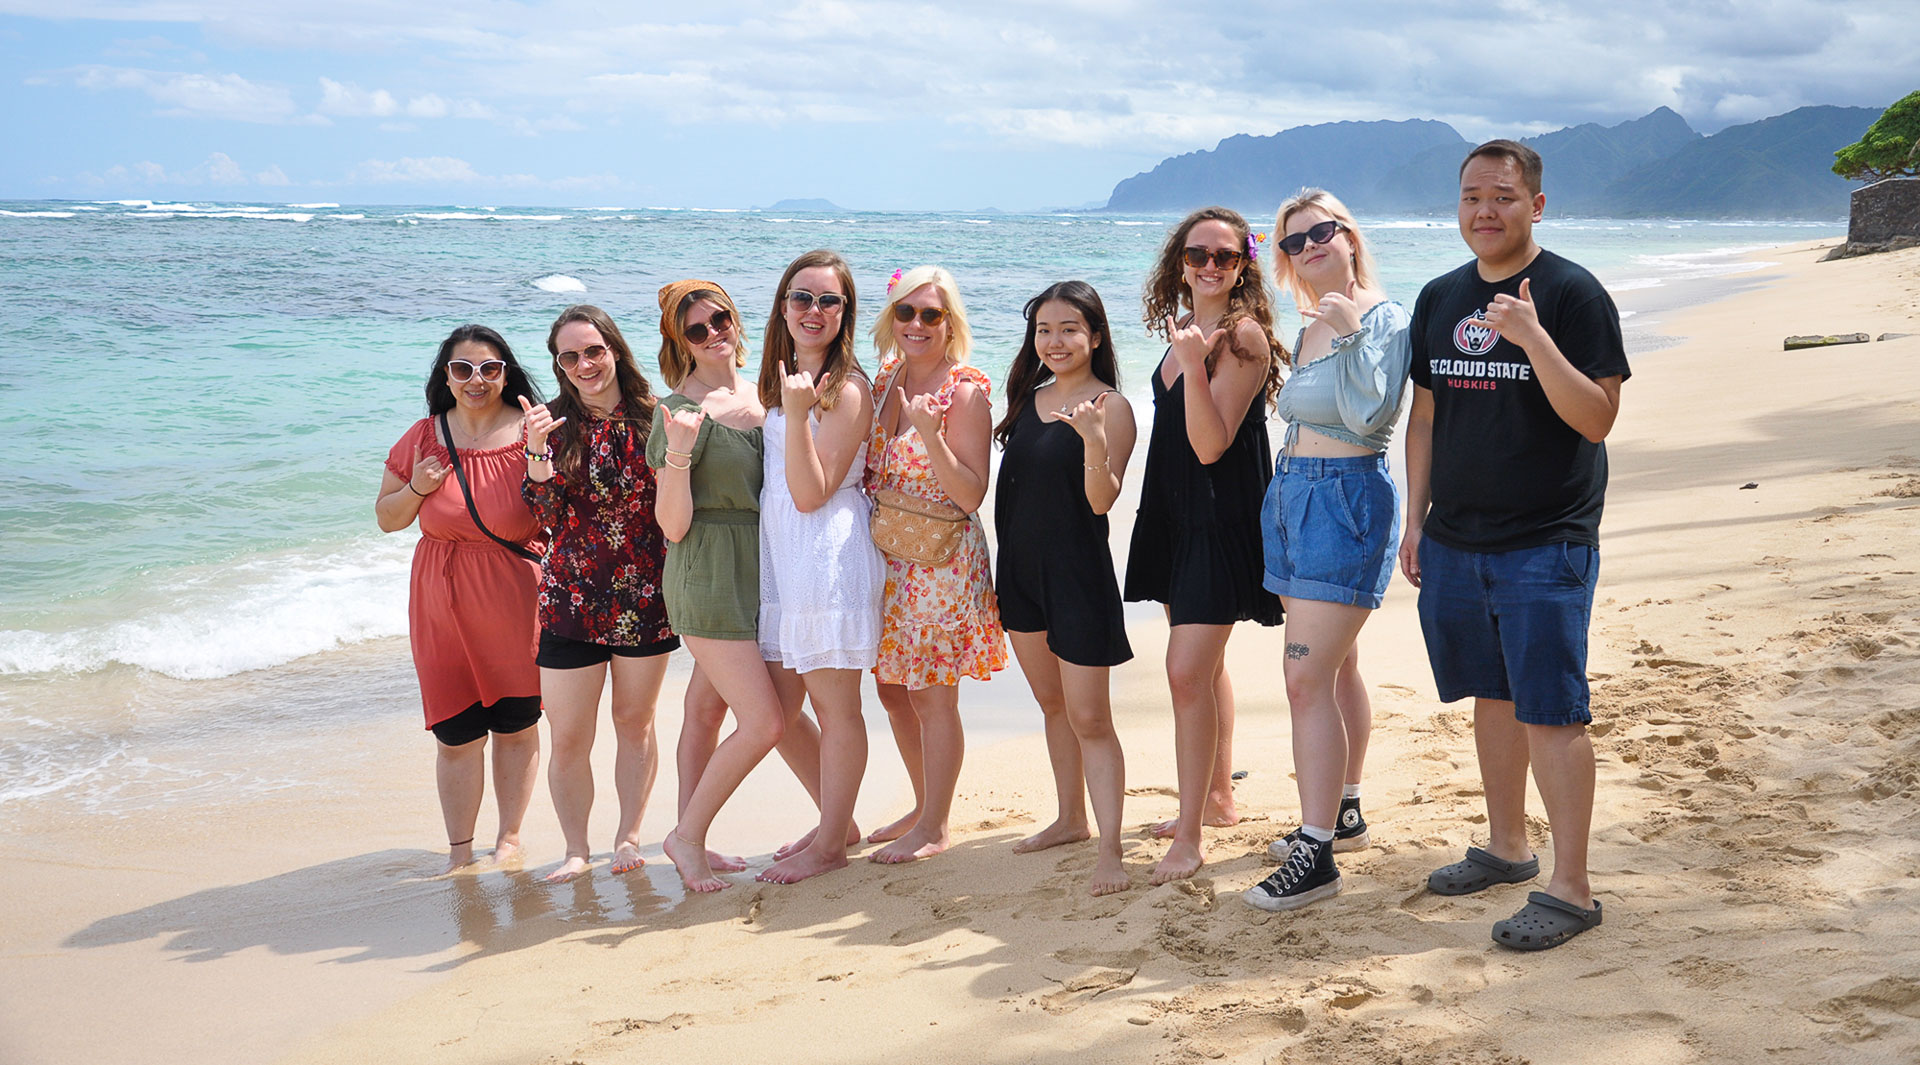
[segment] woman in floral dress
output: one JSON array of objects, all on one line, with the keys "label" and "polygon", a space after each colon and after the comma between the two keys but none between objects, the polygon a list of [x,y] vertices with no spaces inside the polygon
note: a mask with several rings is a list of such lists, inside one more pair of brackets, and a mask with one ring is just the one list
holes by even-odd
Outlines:
[{"label": "woman in floral dress", "polygon": [[[957,551],[945,563],[919,564],[888,556],[876,677],[879,692],[915,792],[915,807],[906,816],[870,835],[870,842],[892,841],[871,856],[874,861],[894,864],[931,856],[949,847],[948,820],[965,748],[958,708],[958,682],[962,674],[982,681],[1006,665],[1007,649],[994,596],[986,537],[976,516],[970,519]],[[988,376],[967,364],[971,336],[957,286],[946,269],[926,265],[894,276],[872,332],[883,362],[874,384],[876,423],[868,458],[869,484],[976,512],[988,487],[991,422]]]},{"label": "woman in floral dress", "polygon": [[617,745],[614,775],[620,810],[611,871],[621,873],[640,867],[639,835],[642,813],[657,770],[654,712],[669,652],[680,645],[668,622],[661,591],[665,543],[655,519],[656,482],[644,456],[656,401],[622,334],[604,310],[583,304],[562,311],[548,334],[560,395],[551,405],[527,406],[527,474],[523,497],[552,538],[538,597],[541,691],[552,734],[548,782],[567,847],[566,859],[546,879],[557,882],[576,878],[589,866],[588,823],[595,790],[590,760],[601,691],[612,673],[612,719]]}]

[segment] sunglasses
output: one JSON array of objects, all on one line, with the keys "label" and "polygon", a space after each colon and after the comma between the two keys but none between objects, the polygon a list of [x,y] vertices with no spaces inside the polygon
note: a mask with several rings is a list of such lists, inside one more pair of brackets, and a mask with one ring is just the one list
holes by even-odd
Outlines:
[{"label": "sunglasses", "polygon": [[463,360],[452,360],[447,363],[447,373],[454,382],[468,382],[476,373],[483,382],[495,382],[503,377],[506,366],[505,361],[495,359],[476,364]]},{"label": "sunglasses", "polygon": [[1327,243],[1344,227],[1339,221],[1327,220],[1315,224],[1302,232],[1289,235],[1277,242],[1277,247],[1288,256],[1295,256],[1302,253],[1310,240],[1313,245],[1322,245]]},{"label": "sunglasses", "polygon": [[707,323],[692,323],[685,328],[685,337],[691,345],[698,346],[707,342],[710,336],[724,334],[734,326],[731,311],[722,309],[715,312]]},{"label": "sunglasses", "polygon": [[1183,253],[1185,265],[1197,269],[1205,267],[1210,260],[1214,268],[1227,269],[1238,266],[1244,258],[1244,253],[1238,250],[1228,249],[1209,250],[1198,246],[1187,246]]},{"label": "sunglasses", "polygon": [[580,361],[599,361],[609,356],[609,348],[602,345],[592,345],[579,351],[568,350],[557,353],[554,359],[563,370],[572,370]]},{"label": "sunglasses", "polygon": [[805,290],[795,289],[787,292],[785,296],[787,302],[796,312],[804,312],[811,309],[817,305],[822,313],[832,313],[842,308],[847,302],[845,297],[836,293],[827,293],[816,295]]},{"label": "sunglasses", "polygon": [[903,303],[893,305],[892,311],[895,321],[901,324],[909,323],[917,316],[922,325],[929,327],[938,326],[948,314],[947,310],[940,307],[917,308]]}]

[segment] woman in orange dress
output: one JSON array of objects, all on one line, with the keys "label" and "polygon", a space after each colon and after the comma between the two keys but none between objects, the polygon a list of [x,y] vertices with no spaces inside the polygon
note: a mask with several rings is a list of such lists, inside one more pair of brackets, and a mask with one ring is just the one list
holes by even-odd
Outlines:
[{"label": "woman in orange dress", "polygon": [[[497,864],[517,857],[521,828],[538,774],[540,685],[533,657],[538,565],[486,534],[526,548],[538,533],[519,489],[526,469],[519,399],[541,400],[503,338],[487,326],[464,325],[443,341],[426,383],[429,416],[416,422],[391,449],[375,509],[380,529],[391,533],[420,522],[410,584],[409,631],[427,726],[437,740],[437,783],[449,842],[448,873],[472,862],[476,821],[485,791],[487,737],[494,735],[494,782],[499,825],[492,856]],[[476,524],[452,465],[451,443],[486,531]]]},{"label": "woman in orange dress", "polygon": [[[949,846],[948,819],[964,751],[957,692],[961,675],[984,681],[1007,663],[1007,647],[994,594],[986,539],[977,515],[970,518],[955,554],[943,563],[922,564],[887,556],[876,681],[917,800],[911,813],[869,836],[871,842],[892,841],[870,857],[881,863],[907,862],[939,853]],[[957,286],[946,269],[926,265],[894,276],[872,332],[884,361],[873,385],[876,420],[868,456],[869,484],[935,502],[947,502],[972,516],[984,500],[988,484],[991,419],[988,376],[967,364],[971,336]]]}]

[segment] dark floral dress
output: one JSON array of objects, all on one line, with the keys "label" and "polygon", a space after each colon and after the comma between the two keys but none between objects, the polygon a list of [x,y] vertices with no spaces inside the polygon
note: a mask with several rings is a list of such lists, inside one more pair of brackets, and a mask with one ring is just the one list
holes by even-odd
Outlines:
[{"label": "dark floral dress", "polygon": [[538,593],[538,620],[543,631],[575,640],[615,646],[641,646],[673,638],[660,589],[666,542],[655,518],[656,480],[645,460],[644,422],[633,425],[619,419],[624,403],[607,419],[583,417],[588,439],[580,484],[572,484],[558,469],[548,482],[523,481],[522,494],[536,520],[550,532],[551,546],[547,554]]}]

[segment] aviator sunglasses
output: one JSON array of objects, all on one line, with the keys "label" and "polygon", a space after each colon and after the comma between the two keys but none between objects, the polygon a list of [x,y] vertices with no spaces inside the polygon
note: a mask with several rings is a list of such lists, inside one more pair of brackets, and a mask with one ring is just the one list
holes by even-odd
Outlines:
[{"label": "aviator sunglasses", "polygon": [[1316,245],[1326,244],[1344,227],[1339,221],[1327,220],[1315,224],[1304,231],[1286,236],[1277,242],[1277,247],[1288,256],[1296,256],[1303,252],[1309,240]]},{"label": "aviator sunglasses", "polygon": [[452,360],[447,363],[447,373],[454,382],[468,382],[476,373],[483,382],[494,382],[502,379],[506,366],[504,360],[493,359],[477,364],[463,360]]},{"label": "aviator sunglasses", "polygon": [[930,328],[938,326],[944,319],[948,313],[946,309],[939,307],[916,308],[903,303],[893,305],[892,311],[894,319],[899,323],[904,324],[911,322],[917,315],[921,324]]},{"label": "aviator sunglasses", "polygon": [[691,345],[698,346],[707,342],[710,336],[722,334],[731,329],[733,324],[732,313],[724,308],[715,312],[706,323],[696,322],[685,327],[685,337]]},{"label": "aviator sunglasses", "polygon": [[1233,249],[1210,250],[1197,246],[1187,246],[1183,253],[1185,265],[1195,269],[1204,268],[1210,260],[1216,269],[1230,269],[1240,264],[1244,257],[1244,253]]},{"label": "aviator sunglasses", "polygon": [[555,361],[564,370],[572,370],[580,361],[599,361],[609,355],[609,349],[603,345],[591,345],[579,351],[562,351],[556,354]]},{"label": "aviator sunglasses", "polygon": [[836,293],[825,293],[817,295],[806,290],[795,289],[787,292],[785,298],[789,305],[797,312],[806,312],[817,305],[822,313],[832,313],[842,308],[847,302],[845,297]]}]

